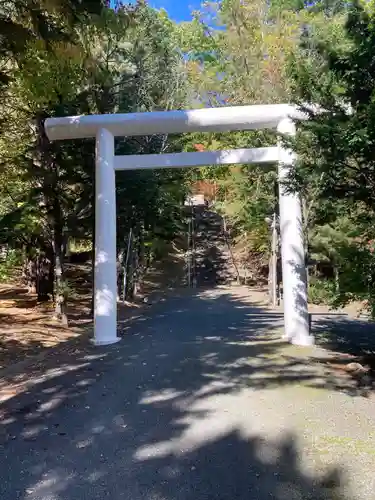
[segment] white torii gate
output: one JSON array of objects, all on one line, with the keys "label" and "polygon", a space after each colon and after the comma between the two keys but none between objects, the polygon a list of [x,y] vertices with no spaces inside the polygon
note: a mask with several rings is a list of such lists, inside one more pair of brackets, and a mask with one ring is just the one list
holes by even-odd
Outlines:
[{"label": "white torii gate", "polygon": [[[54,118],[48,118],[45,122],[45,130],[50,140],[60,140],[96,137],[96,194],[95,217],[94,344],[99,345],[110,345],[120,340],[117,332],[116,226],[115,170],[146,169],[228,164],[278,163],[280,181],[287,175],[295,160],[293,153],[283,148],[280,142],[277,147],[186,153],[114,156],[114,137],[205,131],[226,131],[260,129],[277,129],[279,134],[293,135],[295,131],[293,118],[305,118],[295,107],[286,104],[213,108],[193,110],[163,111],[140,113],[95,115]],[[298,195],[287,193],[280,183],[279,197],[284,309],[284,339],[299,345],[310,345],[314,342],[309,329],[307,297],[307,286],[302,228],[301,203]]]}]

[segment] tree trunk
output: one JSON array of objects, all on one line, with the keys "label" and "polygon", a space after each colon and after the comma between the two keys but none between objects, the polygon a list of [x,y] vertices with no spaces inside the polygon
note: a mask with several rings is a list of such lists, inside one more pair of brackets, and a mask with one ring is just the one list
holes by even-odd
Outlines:
[{"label": "tree trunk", "polygon": [[268,271],[268,299],[270,304],[272,304],[273,300],[273,267],[272,269],[273,263],[273,259],[272,250],[271,250],[269,258]]},{"label": "tree trunk", "polygon": [[122,264],[122,280],[123,298],[123,302],[125,302],[127,298],[128,290],[128,286],[129,266],[129,262],[131,262],[130,257],[132,246],[132,228],[130,228],[128,236],[128,239],[126,243],[126,250],[124,250],[125,253],[124,258]]},{"label": "tree trunk", "polygon": [[118,252],[117,256],[116,265],[117,287],[117,301],[120,301],[124,296],[123,284],[124,278],[124,270],[125,250],[121,248],[120,252]]},{"label": "tree trunk", "polygon": [[65,278],[64,267],[64,258],[62,240],[62,235],[58,228],[56,228],[55,233],[54,243],[55,265],[55,318],[61,321],[64,325],[68,325],[67,310],[67,290]]},{"label": "tree trunk", "polygon": [[66,262],[66,258],[69,258],[70,254],[69,241],[69,237],[66,235],[64,235],[63,240],[63,245],[62,249],[64,260],[64,262]]},{"label": "tree trunk", "polygon": [[139,274],[139,241],[137,238],[135,251],[133,253],[133,260],[134,258],[133,265],[133,279],[132,296],[134,299],[137,295],[139,290],[138,286]]},{"label": "tree trunk", "polygon": [[[41,210],[45,210],[46,218],[48,225],[48,233],[54,233],[55,227],[54,213],[57,206],[60,211],[59,199],[57,201],[58,187],[58,171],[54,159],[51,154],[51,145],[45,131],[44,125],[45,115],[43,113],[35,116],[35,120],[37,132],[37,144],[34,156],[34,160],[39,166],[43,174],[42,178],[40,182],[40,187],[42,192],[43,202],[41,200]],[[37,287],[38,301],[46,301],[54,298],[54,267],[55,263],[53,246],[46,236],[45,242],[38,257],[37,276]]]},{"label": "tree trunk", "polygon": [[52,252],[47,249],[42,250],[38,255],[29,248],[27,248],[26,251],[25,262],[23,268],[23,279],[28,289],[28,293],[37,294],[37,302],[44,302],[50,300],[53,295],[53,279],[54,275],[53,268],[53,263],[51,253]]},{"label": "tree trunk", "polygon": [[143,284],[144,278],[146,271],[146,258],[145,253],[144,234],[142,230],[141,231],[139,236],[138,253],[138,293],[143,293]]},{"label": "tree trunk", "polygon": [[126,273],[126,280],[125,289],[126,299],[130,299],[131,300],[134,296],[134,258],[133,258],[135,242],[133,238],[131,246],[129,247],[128,262]]},{"label": "tree trunk", "polygon": [[276,212],[274,212],[271,225],[271,248],[269,262],[268,286],[269,292],[269,302],[276,308],[277,302],[277,238],[277,217]]},{"label": "tree trunk", "polygon": [[51,249],[46,249],[38,256],[37,261],[37,285],[36,289],[37,293],[37,302],[44,302],[48,301],[52,298],[53,300],[54,290],[54,266],[52,253]]},{"label": "tree trunk", "polygon": [[335,264],[334,267],[334,271],[335,289],[336,293],[339,293],[340,291],[339,271],[338,267]]},{"label": "tree trunk", "polygon": [[95,220],[94,222],[92,232],[92,246],[91,267],[91,284],[92,282],[91,289],[91,313],[92,317],[94,315],[95,293],[95,284],[94,286],[95,280]]},{"label": "tree trunk", "polygon": [[309,269],[310,255],[309,250],[310,246],[309,241],[309,233],[310,221],[309,219],[310,211],[308,207],[306,198],[303,198],[302,203],[303,234],[304,240],[304,251],[306,275],[307,285],[307,289],[309,292],[310,274],[310,267]]},{"label": "tree trunk", "polygon": [[37,274],[38,276],[37,269],[38,267],[37,262],[37,258],[36,253],[32,251],[31,247],[27,246],[25,250],[25,259],[23,267],[22,277],[24,282],[28,289],[28,293],[36,294],[37,290]]}]

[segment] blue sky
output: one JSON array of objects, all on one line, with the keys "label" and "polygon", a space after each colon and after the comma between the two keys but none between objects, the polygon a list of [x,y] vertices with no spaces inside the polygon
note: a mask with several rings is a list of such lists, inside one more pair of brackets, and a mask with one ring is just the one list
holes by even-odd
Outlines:
[{"label": "blue sky", "polygon": [[183,21],[191,19],[191,11],[199,8],[201,2],[196,0],[149,0],[149,4],[153,7],[158,8],[164,8],[168,13],[171,18],[176,21]]},{"label": "blue sky", "polygon": [[[148,3],[153,7],[157,9],[164,8],[168,13],[171,18],[176,21],[185,21],[191,19],[191,11],[199,9],[201,2],[200,0],[148,0]],[[134,0],[123,0],[123,3],[133,3]],[[111,0],[111,5],[113,5],[113,0]]]}]

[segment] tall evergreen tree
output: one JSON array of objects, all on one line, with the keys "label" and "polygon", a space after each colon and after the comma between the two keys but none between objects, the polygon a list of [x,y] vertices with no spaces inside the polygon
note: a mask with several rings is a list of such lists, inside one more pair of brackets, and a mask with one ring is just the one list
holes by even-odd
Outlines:
[{"label": "tall evergreen tree", "polygon": [[[298,124],[298,133],[292,146],[298,155],[299,161],[290,180],[292,187],[302,190],[308,198],[313,184],[317,187],[314,193],[315,203],[315,224],[327,227],[314,232],[325,236],[327,250],[327,235],[332,248],[329,252],[331,261],[339,262],[339,272],[346,287],[340,287],[340,298],[344,303],[347,299],[368,297],[373,307],[372,281],[374,281],[371,251],[367,244],[374,236],[373,222],[375,203],[374,189],[375,177],[375,29],[373,12],[354,2],[349,12],[344,29],[337,28],[335,40],[305,42],[300,56],[294,59],[292,67],[295,100],[309,119]],[[356,230],[353,240],[347,224],[342,224],[345,217],[350,219]],[[337,239],[337,234],[341,231],[340,240],[346,240],[344,247]],[[353,265],[361,260],[364,266]],[[317,247],[322,247],[322,239]],[[361,254],[361,259],[353,257]]]},{"label": "tall evergreen tree", "polygon": [[[91,18],[89,24],[74,27],[74,42],[57,40],[47,47],[43,40],[31,41],[23,54],[18,54],[17,64],[12,69],[12,77],[5,90],[0,105],[0,112],[6,126],[0,139],[1,167],[8,181],[0,186],[12,203],[3,207],[0,228],[1,241],[27,250],[30,283],[35,280],[40,300],[54,292],[56,303],[56,313],[64,319],[66,288],[64,268],[64,253],[68,237],[93,238],[94,184],[94,141],[49,142],[44,132],[45,117],[95,113],[147,111],[183,106],[183,80],[179,72],[180,57],[174,45],[174,24],[161,14],[141,2],[133,6],[102,10],[101,17]],[[137,252],[141,252],[146,237],[152,240],[155,235],[165,238],[173,234],[178,205],[184,193],[184,173],[167,172],[120,172],[117,179],[119,225],[118,229],[119,243],[123,244],[130,227],[137,238]],[[173,143],[167,135],[147,138],[118,140],[116,146],[119,153],[161,152],[173,148]]]}]

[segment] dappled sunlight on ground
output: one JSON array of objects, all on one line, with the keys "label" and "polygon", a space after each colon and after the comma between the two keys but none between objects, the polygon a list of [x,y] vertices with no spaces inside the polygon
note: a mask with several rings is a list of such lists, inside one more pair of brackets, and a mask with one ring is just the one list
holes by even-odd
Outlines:
[{"label": "dappled sunlight on ground", "polygon": [[48,303],[38,304],[36,295],[27,293],[26,289],[22,288],[6,287],[2,285],[0,289],[0,370],[11,366],[15,363],[25,361],[31,356],[40,354],[50,348],[73,339],[82,333],[82,328],[86,327],[90,322],[87,309],[87,303],[83,300],[78,308],[71,307],[71,320],[70,329],[53,319],[53,304]]},{"label": "dappled sunlight on ground", "polygon": [[5,500],[70,500],[74,498],[139,500],[143,499],[180,500],[215,499],[274,500],[372,500],[375,486],[373,475],[375,463],[375,403],[370,399],[352,396],[345,378],[337,376],[333,382],[323,359],[325,353],[316,348],[303,349],[280,342],[282,316],[240,298],[238,289],[233,295],[230,289],[219,288],[214,291],[184,293],[139,311],[130,321],[121,324],[123,339],[121,343],[105,348],[86,347],[70,351],[67,355],[46,365],[44,376],[38,375],[25,393],[17,395],[1,405],[0,440],[4,450],[0,479],[0,499]]},{"label": "dappled sunlight on ground", "polygon": [[[67,278],[71,291],[68,301],[68,312],[69,328],[52,319],[55,306],[51,303],[37,303],[37,295],[27,293],[27,289],[20,285],[0,285],[0,371],[20,362],[27,362],[30,357],[46,354],[47,350],[71,341],[86,344],[92,333],[91,294],[92,284],[91,267],[90,263],[67,265]],[[149,296],[153,301],[155,296],[159,300],[168,290],[181,285],[184,279],[184,256],[181,250],[174,244],[167,246],[169,250],[163,259],[154,262],[146,274],[144,282],[136,301],[118,304],[119,322],[126,320],[140,308],[143,296]]]}]

